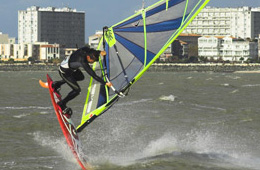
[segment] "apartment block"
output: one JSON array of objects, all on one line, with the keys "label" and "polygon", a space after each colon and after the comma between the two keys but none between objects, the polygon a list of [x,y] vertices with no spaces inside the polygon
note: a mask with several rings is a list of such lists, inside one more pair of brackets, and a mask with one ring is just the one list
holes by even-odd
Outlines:
[{"label": "apartment block", "polygon": [[77,12],[76,9],[67,8],[56,8],[52,7],[42,8],[35,6],[33,6],[24,10],[18,11],[18,43],[20,44],[24,43],[47,42],[50,44],[59,44],[67,48],[73,48],[77,46],[79,47],[84,46],[85,42],[85,12]]},{"label": "apartment block", "polygon": [[258,44],[258,60],[260,60],[260,35],[259,33]]},{"label": "apartment block", "polygon": [[103,35],[103,31],[95,31],[97,32],[93,35],[89,36],[89,46],[92,48],[97,49],[98,46],[101,39]]},{"label": "apartment block", "polygon": [[232,36],[238,38],[247,38],[256,39],[260,33],[260,8],[243,7],[237,8],[221,8],[205,7],[199,14],[183,32],[183,33],[196,34],[204,35],[221,36]]},{"label": "apartment block", "polygon": [[246,61],[250,59],[256,59],[258,56],[258,45],[257,41],[253,41],[246,39],[239,39],[234,37],[228,36],[223,37],[209,36],[206,36],[199,38],[198,44],[199,54],[200,57],[205,57],[209,59],[219,60],[230,61]]}]

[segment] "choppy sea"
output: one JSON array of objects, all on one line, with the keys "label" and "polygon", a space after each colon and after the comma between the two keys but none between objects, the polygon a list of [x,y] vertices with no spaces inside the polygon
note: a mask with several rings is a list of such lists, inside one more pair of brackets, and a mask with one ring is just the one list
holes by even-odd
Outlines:
[{"label": "choppy sea", "polygon": [[[208,73],[186,72],[147,72],[131,89],[128,96],[123,98],[108,111],[93,122],[79,135],[86,155],[93,168],[99,170],[255,170],[260,169],[260,79],[259,73]],[[7,170],[11,169],[20,170],[80,170],[68,148],[54,113],[49,96],[48,90],[41,88],[38,83],[39,79],[46,80],[46,72],[0,72],[0,170]],[[81,95],[68,104],[73,110],[73,119],[75,124],[79,123],[85,99],[88,81],[80,82],[82,89]],[[58,72],[48,72],[55,80],[59,79]],[[70,90],[65,84],[61,90],[64,96]]]}]

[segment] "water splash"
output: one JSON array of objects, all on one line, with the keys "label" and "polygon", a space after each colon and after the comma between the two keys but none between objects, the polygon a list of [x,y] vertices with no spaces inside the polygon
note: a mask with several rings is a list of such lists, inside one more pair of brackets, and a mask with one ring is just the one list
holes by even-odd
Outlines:
[{"label": "water splash", "polygon": [[[216,132],[208,131],[199,131],[193,130],[185,134],[178,133],[178,134],[167,133],[155,140],[150,142],[148,146],[143,150],[144,157],[152,157],[156,158],[164,154],[166,155],[171,153],[172,156],[187,155],[194,157],[205,159],[209,159],[208,164],[214,164],[218,167],[225,167],[255,169],[259,169],[260,165],[260,157],[254,157],[251,152],[247,150],[247,145],[240,141],[235,138],[230,138],[222,136]],[[177,155],[172,153],[178,153]],[[205,160],[202,161],[205,162]]]},{"label": "water splash", "polygon": [[63,166],[62,169],[64,170],[75,169],[79,169],[79,167],[75,158],[73,154],[66,143],[65,139],[63,136],[58,138],[54,136],[51,136],[45,133],[41,132],[34,132],[33,134],[32,132],[33,139],[40,145],[44,147],[48,147],[54,150],[60,156],[66,161],[63,162]]}]

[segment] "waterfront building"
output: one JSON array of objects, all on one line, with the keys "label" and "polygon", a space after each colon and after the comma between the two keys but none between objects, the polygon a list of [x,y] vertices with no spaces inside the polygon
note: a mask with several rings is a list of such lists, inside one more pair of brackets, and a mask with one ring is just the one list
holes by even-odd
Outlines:
[{"label": "waterfront building", "polygon": [[89,36],[89,44],[90,48],[98,49],[97,48],[101,39],[103,35],[103,31],[95,31],[97,32],[93,35]]},{"label": "waterfront building", "polygon": [[4,61],[8,61],[9,59],[13,59],[16,61],[26,61],[31,57],[35,59],[36,60],[46,61],[50,60],[54,58],[64,58],[64,49],[58,44],[49,44],[46,42],[39,42],[32,44],[28,43],[14,44],[0,44],[0,52],[1,60]]},{"label": "waterfront building", "polygon": [[206,58],[211,59],[218,60],[220,58],[220,54],[221,38],[225,38],[223,37],[207,36],[203,36],[198,39],[198,55],[201,57],[208,57]]},{"label": "waterfront building", "polygon": [[258,55],[258,52],[257,41],[252,41],[248,39],[239,39],[234,37],[228,36],[223,37],[211,36],[206,36],[199,38],[198,44],[199,54],[200,57],[205,57],[209,59],[209,60],[230,61],[239,61],[241,62],[246,61],[252,59],[256,59]]},{"label": "waterfront building", "polygon": [[158,61],[163,62],[172,62],[177,59],[180,58],[187,57],[189,52],[188,43],[178,39],[176,39],[172,44],[168,46],[168,47],[164,52],[159,58]]},{"label": "waterfront building", "polygon": [[85,12],[77,12],[76,9],[67,8],[56,8],[52,7],[42,8],[33,6],[24,10],[18,11],[18,43],[20,44],[25,43],[46,42],[50,44],[59,44],[66,47],[66,48],[79,46],[80,47],[85,44]]},{"label": "waterfront building", "polygon": [[197,56],[198,56],[198,38],[199,38],[202,36],[198,34],[189,34],[181,33],[178,37],[179,40],[186,42],[186,46],[185,44],[184,48],[187,48],[187,53],[188,57]]},{"label": "waterfront building", "polygon": [[39,59],[42,61],[48,61],[52,59],[58,58],[59,60],[61,53],[61,49],[59,44],[41,44],[39,50],[40,48],[40,52],[38,53],[40,53],[39,57],[40,55]]},{"label": "waterfront building", "polygon": [[8,35],[9,34],[3,34],[1,31],[0,33],[0,44],[7,44],[8,42],[8,38],[9,40]]},{"label": "waterfront building", "polygon": [[64,48],[65,57],[69,57],[73,52],[77,51],[77,48]]},{"label": "waterfront building", "polygon": [[258,44],[258,61],[260,61],[260,35],[259,33]]},{"label": "waterfront building", "polygon": [[203,35],[222,36],[232,36],[238,38],[249,38],[254,39],[258,38],[258,34],[260,34],[260,8],[243,7],[237,8],[221,8],[207,7],[202,10],[194,20],[188,26],[182,33],[197,34]]},{"label": "waterfront building", "polygon": [[0,59],[3,60],[4,60],[8,58],[9,59],[12,53],[11,47],[12,48],[10,45],[11,44],[0,44]]}]

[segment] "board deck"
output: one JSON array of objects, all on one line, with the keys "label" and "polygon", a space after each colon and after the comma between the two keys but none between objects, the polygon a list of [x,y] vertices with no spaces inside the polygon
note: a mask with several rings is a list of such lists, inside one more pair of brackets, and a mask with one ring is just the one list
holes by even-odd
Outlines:
[{"label": "board deck", "polygon": [[70,117],[71,116],[67,114],[63,114],[61,109],[57,103],[61,100],[61,96],[57,93],[53,91],[55,90],[52,88],[52,84],[53,82],[50,76],[47,73],[47,83],[45,83],[40,80],[39,82],[42,87],[46,88],[46,85],[48,85],[48,87],[50,94],[51,99],[57,118],[63,133],[66,139],[68,145],[76,159],[78,163],[83,170],[88,170],[91,168],[90,167],[87,162],[85,156],[83,152],[81,143],[79,139],[79,137],[76,131],[76,129]]}]

